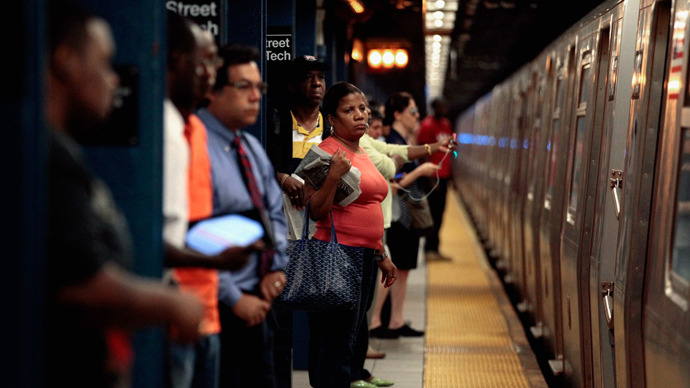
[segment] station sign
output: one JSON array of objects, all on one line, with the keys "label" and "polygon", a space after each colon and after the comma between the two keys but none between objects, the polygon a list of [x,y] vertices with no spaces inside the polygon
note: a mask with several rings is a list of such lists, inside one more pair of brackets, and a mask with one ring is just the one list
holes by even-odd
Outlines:
[{"label": "station sign", "polygon": [[223,43],[221,39],[221,33],[225,24],[221,17],[222,13],[223,0],[167,0],[165,3],[166,10],[174,12],[199,24],[202,28],[211,32],[215,38],[216,44],[220,47]]},{"label": "station sign", "polygon": [[294,39],[291,26],[267,26],[266,43],[266,60],[268,63],[287,62],[291,62],[293,58],[294,43]]}]

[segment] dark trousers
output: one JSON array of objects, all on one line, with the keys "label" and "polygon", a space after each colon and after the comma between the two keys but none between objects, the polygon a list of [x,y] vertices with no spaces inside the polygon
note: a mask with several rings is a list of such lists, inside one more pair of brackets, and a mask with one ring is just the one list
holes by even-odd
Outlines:
[{"label": "dark trousers", "polygon": [[219,303],[219,310],[222,329],[221,340],[220,388],[276,388],[273,359],[273,339],[272,332],[266,320],[258,325],[247,327],[245,322],[233,314],[230,308],[223,303]]},{"label": "dark trousers", "polygon": [[373,259],[373,251],[368,249],[365,252],[360,299],[354,310],[340,310],[325,312],[308,312],[308,320],[310,329],[309,352],[309,377],[310,385],[315,388],[348,388],[352,379],[351,372],[351,366],[353,362],[355,342],[359,332],[366,319],[367,304],[373,291],[371,279],[375,276],[376,263]]},{"label": "dark trousers", "polygon": [[274,368],[277,388],[291,388],[292,384],[292,361],[293,357],[292,352],[293,314],[293,310],[275,303],[272,306],[270,315],[267,319],[273,332],[274,344],[273,350],[274,354]]},{"label": "dark trousers", "polygon": [[443,218],[444,211],[445,209],[448,183],[448,179],[444,179],[442,178],[434,191],[429,195],[428,200],[433,221],[433,228],[431,232],[426,235],[425,252],[435,251],[438,252],[439,246],[439,234]]},{"label": "dark trousers", "polygon": [[[351,365],[351,379],[352,381],[368,379],[371,375],[369,371],[363,368],[366,360],[366,355],[369,345],[369,326],[366,318],[366,314],[371,307],[375,293],[376,283],[378,276],[378,267],[375,265],[372,272],[372,276],[368,279],[370,292],[365,304],[364,317],[363,321],[359,324],[359,328],[356,334],[356,337]],[[363,283],[368,280],[363,278]]]}]

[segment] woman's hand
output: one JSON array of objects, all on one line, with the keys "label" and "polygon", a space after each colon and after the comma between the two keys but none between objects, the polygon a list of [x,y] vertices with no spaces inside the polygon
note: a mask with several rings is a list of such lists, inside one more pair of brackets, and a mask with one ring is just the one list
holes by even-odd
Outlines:
[{"label": "woman's hand", "polygon": [[424,176],[428,177],[434,175],[434,173],[440,169],[440,166],[434,163],[430,162],[425,162],[417,167],[415,170],[418,170],[419,174],[419,176]]},{"label": "woman's hand", "polygon": [[400,170],[405,163],[405,161],[400,155],[394,154],[389,157],[394,161],[396,171]]},{"label": "woman's hand", "polygon": [[287,178],[284,178],[281,188],[288,197],[293,207],[299,210],[302,210],[306,208],[303,198],[304,198],[303,189],[303,183],[296,179],[288,175]]},{"label": "woman's hand", "polygon": [[334,179],[339,179],[349,171],[351,167],[351,162],[346,155],[346,151],[338,149],[333,155],[330,162],[330,166],[328,176]]},{"label": "woman's hand", "polygon": [[381,262],[377,262],[378,266],[382,273],[381,282],[385,288],[390,287],[395,281],[397,277],[397,268],[394,263],[393,264],[390,258],[386,256]]},{"label": "woman's hand", "polygon": [[332,156],[330,161],[328,174],[318,191],[310,184],[305,184],[304,189],[304,197],[306,201],[310,201],[309,217],[313,220],[321,220],[328,216],[331,210],[340,178],[349,171],[351,167],[351,162],[346,156],[346,151],[341,151],[339,147]]},{"label": "woman's hand", "polygon": [[452,151],[456,149],[456,145],[455,142],[452,137],[447,137],[447,138],[432,144],[430,144],[431,150],[432,153],[439,152],[443,152]]}]

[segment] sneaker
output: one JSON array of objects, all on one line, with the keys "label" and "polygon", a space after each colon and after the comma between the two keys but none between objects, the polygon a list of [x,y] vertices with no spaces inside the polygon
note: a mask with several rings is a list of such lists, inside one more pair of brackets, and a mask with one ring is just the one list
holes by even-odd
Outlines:
[{"label": "sneaker", "polygon": [[382,327],[384,326],[380,326],[378,327],[369,331],[370,337],[382,339],[395,339],[399,337],[399,334],[394,331],[387,328]]},{"label": "sneaker", "polygon": [[375,385],[365,381],[366,380],[358,380],[350,383],[350,388],[377,388],[377,385]]},{"label": "sneaker", "polygon": [[394,332],[395,333],[399,336],[406,337],[419,337],[425,335],[424,331],[419,331],[411,328],[408,324],[404,324],[404,325],[397,329],[391,329],[390,331]]},{"label": "sneaker", "polygon": [[375,377],[372,376],[369,380],[365,381],[367,382],[374,385],[378,387],[385,387],[394,385],[394,381],[382,379]]}]

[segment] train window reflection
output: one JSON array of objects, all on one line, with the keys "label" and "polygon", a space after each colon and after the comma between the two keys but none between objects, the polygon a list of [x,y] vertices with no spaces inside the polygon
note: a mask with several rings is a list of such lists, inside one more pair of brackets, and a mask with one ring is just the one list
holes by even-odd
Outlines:
[{"label": "train window reflection", "polygon": [[575,149],[572,174],[571,179],[571,188],[569,200],[569,209],[571,214],[576,214],[577,206],[579,186],[584,150],[585,116],[579,116],[577,120]]},{"label": "train window reflection", "polygon": [[684,280],[686,284],[690,282],[690,130],[686,129],[683,131],[682,148],[678,181],[677,201],[676,208],[674,231],[672,255],[671,269],[676,276]]},{"label": "train window reflection", "polygon": [[560,121],[561,120],[557,119],[553,121],[553,132],[551,144],[550,157],[549,165],[547,166],[548,174],[548,189],[546,195],[546,199],[549,200],[552,198],[555,181],[556,173],[556,166],[558,158],[557,151],[559,128],[560,130]]},{"label": "train window reflection", "polygon": [[[556,104],[554,108],[551,137],[550,142],[550,159],[548,167],[547,165],[548,177],[548,187],[545,196],[545,201],[550,201],[553,195],[553,191],[555,182],[556,170],[556,166],[558,158],[558,148],[560,132],[560,117],[565,96],[564,78],[559,76],[559,77],[556,83]],[[561,72],[562,68],[558,70]]]},{"label": "train window reflection", "polygon": [[[569,203],[568,221],[574,224],[574,215],[577,210],[578,195],[580,188],[579,184],[582,166],[582,161],[584,154],[584,148],[585,122],[587,101],[591,84],[590,73],[591,67],[588,61],[582,68],[580,80],[578,112],[576,127],[576,131],[575,148],[573,158]],[[589,58],[588,54],[585,58]]]},{"label": "train window reflection", "polygon": [[608,86],[608,100],[610,101],[614,100],[618,67],[618,62],[619,60],[617,55],[612,58],[612,63],[610,67],[609,81]]},{"label": "train window reflection", "polygon": [[582,108],[586,107],[587,100],[591,89],[592,80],[590,75],[591,71],[591,52],[586,52],[583,56],[583,62],[580,83],[578,106]]},{"label": "train window reflection", "polygon": [[590,89],[591,82],[591,78],[589,75],[590,71],[590,67],[588,66],[583,69],[579,97],[579,107],[586,107],[588,92],[591,88]]}]

